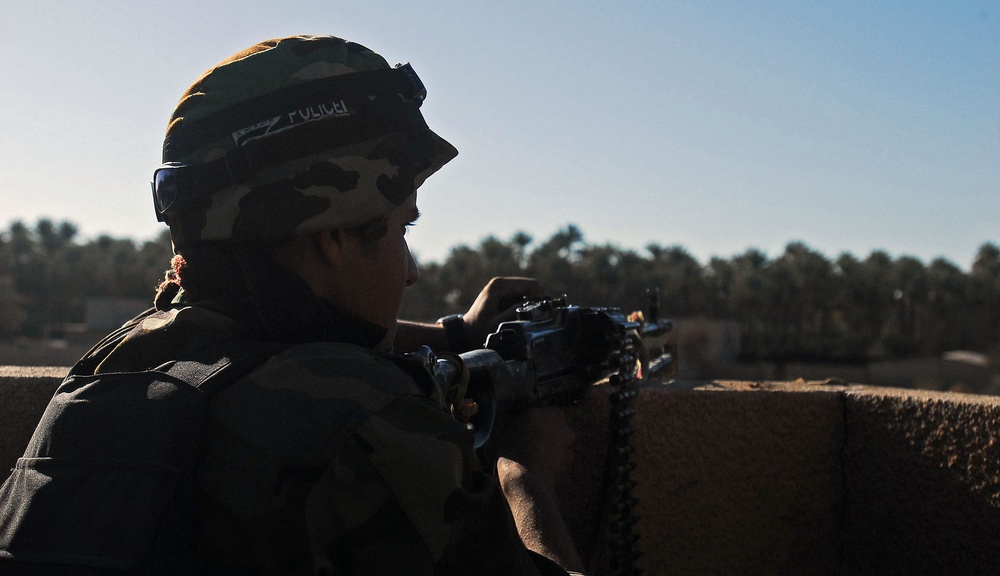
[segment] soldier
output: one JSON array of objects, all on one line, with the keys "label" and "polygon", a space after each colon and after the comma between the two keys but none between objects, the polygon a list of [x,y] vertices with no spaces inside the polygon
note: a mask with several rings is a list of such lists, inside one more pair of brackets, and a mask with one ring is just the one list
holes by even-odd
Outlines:
[{"label": "soldier", "polygon": [[[497,464],[498,480],[479,467],[468,431],[448,414],[439,394],[398,368],[391,355],[421,343],[461,353],[462,341],[477,343],[505,316],[499,304],[512,296],[540,295],[540,286],[531,279],[507,278],[491,281],[469,312],[443,326],[396,322],[404,288],[417,281],[418,272],[403,235],[419,216],[416,191],[425,179],[457,155],[455,148],[428,128],[418,109],[426,91],[409,65],[392,67],[368,48],[333,37],[298,36],[262,42],[223,61],[203,75],[183,96],[170,120],[163,148],[163,166],[153,175],[156,215],[169,226],[176,255],[150,315],[102,362],[97,372],[147,370],[212,342],[233,339],[276,341],[292,345],[211,398],[205,445],[197,481],[200,556],[209,573],[272,574],[532,574],[557,570],[556,564],[527,551],[524,543],[568,569],[579,569],[579,561],[553,502],[551,476],[570,440],[564,423],[548,414],[529,414],[517,425],[537,427],[531,439],[513,433]],[[553,444],[537,448],[538,437]]]}]

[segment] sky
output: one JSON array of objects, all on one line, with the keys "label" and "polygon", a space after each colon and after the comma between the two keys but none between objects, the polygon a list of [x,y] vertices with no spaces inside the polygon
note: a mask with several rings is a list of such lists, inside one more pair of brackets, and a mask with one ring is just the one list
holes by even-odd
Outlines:
[{"label": "sky", "polygon": [[929,261],[940,256],[967,270],[981,244],[1000,240],[1000,0],[760,1],[508,1],[438,0],[381,2],[214,0],[0,0],[0,230],[18,219],[32,226],[39,218],[73,222],[84,239],[102,234],[146,240],[164,230],[153,215],[148,180],[158,164],[167,120],[182,93],[205,70],[232,53],[265,39],[298,34],[329,34],[356,41],[382,54],[390,63],[410,62],[429,90],[422,110],[430,126],[459,149],[459,156],[425,183],[417,195],[423,217],[408,238],[418,261],[442,261],[456,245],[476,246],[490,234],[505,241],[524,231],[540,242],[573,223],[587,242],[643,251],[647,245],[682,246],[703,263],[713,256],[728,258],[754,247],[775,258],[794,240],[833,258],[846,251],[862,259],[876,249]]}]

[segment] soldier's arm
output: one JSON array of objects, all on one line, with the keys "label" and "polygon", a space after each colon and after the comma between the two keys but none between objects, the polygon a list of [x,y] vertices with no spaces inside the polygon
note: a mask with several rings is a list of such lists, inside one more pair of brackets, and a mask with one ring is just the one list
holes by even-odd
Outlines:
[{"label": "soldier's arm", "polygon": [[484,343],[487,335],[493,332],[499,323],[514,318],[516,305],[526,297],[541,297],[542,287],[536,279],[520,277],[498,277],[492,279],[483,289],[468,311],[463,314],[464,350],[453,350],[447,333],[441,325],[413,322],[403,320],[399,322],[394,343],[394,350],[398,353],[412,352],[421,346],[425,345],[436,351],[449,351],[458,353],[481,347]]},{"label": "soldier's arm", "polygon": [[510,506],[521,538],[529,549],[546,557],[570,571],[582,572],[583,564],[560,510],[555,488],[556,479],[569,466],[574,436],[566,421],[564,412],[557,408],[545,408],[505,414],[501,432],[500,458],[497,463],[497,472],[501,487]]}]

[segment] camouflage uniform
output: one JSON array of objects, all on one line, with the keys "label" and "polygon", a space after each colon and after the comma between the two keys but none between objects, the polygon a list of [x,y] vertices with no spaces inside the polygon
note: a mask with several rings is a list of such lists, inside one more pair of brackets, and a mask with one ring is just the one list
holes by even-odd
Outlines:
[{"label": "camouflage uniform", "polygon": [[[404,374],[392,361],[369,350],[375,343],[357,332],[335,341],[302,342],[276,356],[214,397],[198,489],[204,526],[201,542],[205,560],[240,573],[291,574],[531,574],[559,568],[525,549],[496,480],[479,468],[468,431],[447,413],[440,389]],[[158,217],[169,225],[175,251],[205,243],[275,242],[303,233],[360,226],[398,207],[434,172],[458,154],[454,147],[429,129],[418,110],[426,91],[407,66],[391,68],[377,53],[338,38],[302,36],[267,41],[233,56],[207,72],[183,96],[170,121],[163,147],[164,167],[154,175],[154,196]],[[189,346],[239,336],[243,329],[226,315],[225,303],[184,305],[182,293],[175,307],[157,313],[107,358],[100,370],[140,369],[183,356]],[[191,194],[180,193],[185,181]]]},{"label": "camouflage uniform", "polygon": [[[427,382],[416,382],[387,357],[350,342],[312,342],[291,347],[213,397],[198,487],[203,533],[200,546],[212,573],[233,570],[241,574],[536,574],[554,566],[526,550],[518,537],[509,508],[494,478],[479,469],[468,431],[446,412],[441,392]],[[187,354],[192,347],[241,336],[243,329],[212,305],[181,306],[149,316],[101,365],[98,372],[146,368]]]}]

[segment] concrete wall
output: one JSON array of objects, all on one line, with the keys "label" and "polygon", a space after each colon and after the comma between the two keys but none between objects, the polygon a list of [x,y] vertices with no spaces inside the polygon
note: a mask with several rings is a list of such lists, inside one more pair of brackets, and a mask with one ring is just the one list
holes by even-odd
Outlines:
[{"label": "concrete wall", "polygon": [[6,479],[17,458],[21,456],[42,413],[57,386],[68,371],[69,367],[0,366],[0,476]]},{"label": "concrete wall", "polygon": [[[644,387],[635,419],[640,530],[644,556],[640,562],[646,574],[814,574],[819,575],[1000,574],[1000,438],[1000,398],[843,385],[673,381]],[[560,482],[564,512],[583,555],[592,559],[592,574],[605,573],[602,532],[594,523],[599,508],[607,429],[607,386],[598,386],[585,402],[566,410],[578,439],[572,469]],[[0,369],[0,467],[9,468],[20,453],[64,369]]]},{"label": "concrete wall", "polygon": [[[999,574],[1000,565],[1000,398],[960,394],[812,383],[676,382],[647,386],[640,396],[635,438],[640,522],[645,574],[769,574],[826,575]],[[577,533],[573,534],[585,555],[594,550],[593,517],[599,503],[594,486],[600,483],[606,392],[597,390],[586,403],[569,410],[579,439],[573,471],[564,481],[564,511]],[[590,571],[606,572],[599,560]]]}]

